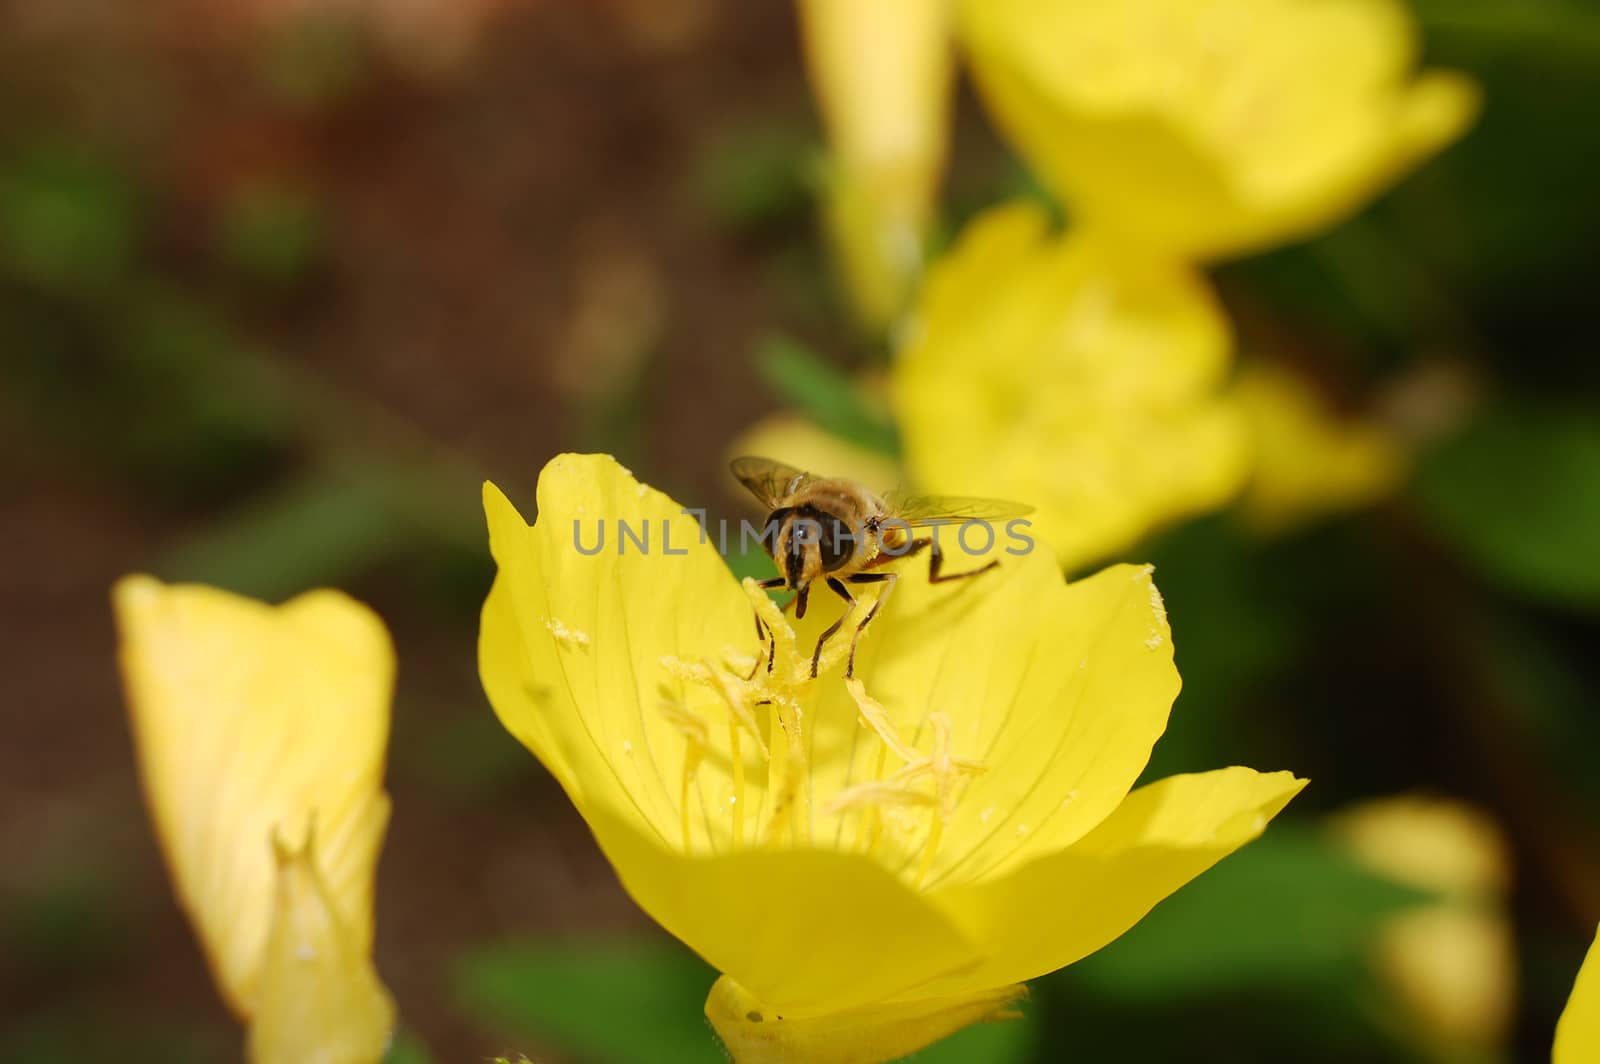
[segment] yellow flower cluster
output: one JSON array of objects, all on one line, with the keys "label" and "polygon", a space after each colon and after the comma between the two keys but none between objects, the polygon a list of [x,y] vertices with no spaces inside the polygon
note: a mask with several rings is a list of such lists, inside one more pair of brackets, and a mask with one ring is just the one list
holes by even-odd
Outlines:
[{"label": "yellow flower cluster", "polygon": [[[811,648],[830,617],[821,609],[794,623],[748,580],[741,588],[684,509],[603,456],[561,455],[539,477],[536,523],[530,527],[496,488],[484,492],[497,577],[483,611],[479,661],[485,688],[500,719],[557,777],[640,907],[723,972],[706,1010],[738,1061],[867,1062],[894,1059],[974,1021],[1005,1014],[1025,981],[1071,963],[1119,936],[1165,896],[1260,832],[1304,781],[1240,768],[1166,779],[1130,792],[1164,726],[1179,684],[1165,612],[1147,567],[1121,566],[1069,585],[1043,554],[1011,560],[980,580],[947,586],[906,579],[862,643],[853,680],[841,677],[847,639],[828,643],[818,678],[811,675]],[[592,554],[596,522],[646,531],[649,554],[617,538]],[[760,658],[752,611],[775,636],[770,664]]]},{"label": "yellow flower cluster", "polygon": [[[1462,132],[1476,111],[1476,88],[1453,72],[1415,72],[1416,33],[1399,0],[1129,0],[1117,3],[958,0],[893,6],[898,33],[886,33],[884,5],[802,2],[812,71],[840,168],[829,216],[854,290],[879,324],[900,305],[918,261],[910,234],[925,223],[943,159],[949,49],[961,42],[984,101],[1005,134],[1068,212],[1071,230],[1056,234],[1027,208],[1003,207],[977,218],[951,255],[934,265],[900,336],[893,391],[908,471],[921,489],[953,494],[1009,495],[1038,506],[1043,535],[1069,569],[1112,557],[1164,523],[1226,504],[1253,478],[1247,514],[1258,528],[1278,528],[1318,512],[1369,501],[1394,484],[1400,464],[1375,429],[1343,426],[1285,386],[1226,390],[1232,342],[1198,267],[1206,261],[1300,238],[1340,220]],[[873,196],[846,192],[887,173]]]}]

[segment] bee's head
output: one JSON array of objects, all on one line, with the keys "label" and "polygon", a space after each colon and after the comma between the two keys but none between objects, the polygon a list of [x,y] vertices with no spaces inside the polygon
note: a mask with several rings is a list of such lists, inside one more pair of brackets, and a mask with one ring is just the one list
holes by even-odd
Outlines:
[{"label": "bee's head", "polygon": [[807,591],[812,582],[841,567],[854,554],[854,542],[847,525],[837,516],[809,505],[778,511],[773,516],[776,528],[772,554],[789,588],[797,592],[796,615],[803,618]]}]

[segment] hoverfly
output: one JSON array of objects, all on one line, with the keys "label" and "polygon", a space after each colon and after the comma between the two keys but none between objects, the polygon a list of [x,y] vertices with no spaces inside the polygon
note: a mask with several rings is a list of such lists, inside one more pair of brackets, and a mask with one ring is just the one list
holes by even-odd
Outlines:
[{"label": "hoverfly", "polygon": [[[770,511],[762,541],[783,575],[761,582],[764,590],[794,590],[796,618],[804,616],[811,584],[821,579],[846,604],[844,613],[820,635],[813,654],[811,676],[816,677],[824,645],[843,627],[859,606],[846,585],[888,584],[854,630],[845,677],[852,677],[859,638],[890,594],[899,574],[882,570],[887,565],[931,547],[928,576],[931,584],[974,577],[998,566],[998,559],[963,573],[942,573],[943,556],[934,537],[915,536],[912,529],[971,521],[999,521],[1028,514],[1032,507],[986,498],[908,495],[895,490],[880,495],[849,479],[820,477],[767,458],[748,456],[731,461],[731,473]],[[768,671],[772,668],[775,643],[759,615],[755,618],[759,640],[774,644],[766,655]]]}]

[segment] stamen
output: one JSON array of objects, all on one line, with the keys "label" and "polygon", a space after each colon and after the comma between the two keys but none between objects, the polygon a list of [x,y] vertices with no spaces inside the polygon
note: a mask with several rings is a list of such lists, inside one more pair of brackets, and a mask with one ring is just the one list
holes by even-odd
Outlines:
[{"label": "stamen", "polygon": [[[805,810],[805,839],[810,840],[810,796],[807,792],[810,776],[807,752],[803,732],[803,709],[796,700],[773,691],[769,695],[773,743],[780,753],[769,760],[768,790],[773,802],[765,838],[770,842],[778,841],[781,826],[788,826],[791,840],[795,840],[799,834],[794,818],[797,804]],[[778,734],[785,740],[779,745]]]},{"label": "stamen", "polygon": [[689,797],[692,784],[704,759],[709,740],[709,730],[704,720],[686,708],[670,701],[663,700],[660,706],[662,714],[682,735],[686,743],[679,797],[681,827],[685,854],[691,852],[690,815],[690,804]]},{"label": "stamen", "polygon": [[855,676],[845,681],[848,690],[856,702],[863,722],[874,731],[883,743],[906,763],[921,761],[920,755],[901,739],[881,704],[867,694],[861,680]]}]

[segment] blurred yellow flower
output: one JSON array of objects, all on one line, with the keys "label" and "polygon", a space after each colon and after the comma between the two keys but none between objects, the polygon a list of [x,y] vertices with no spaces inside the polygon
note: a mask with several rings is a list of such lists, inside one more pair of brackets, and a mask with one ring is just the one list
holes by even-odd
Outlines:
[{"label": "blurred yellow flower", "polygon": [[1451,72],[1413,73],[1417,49],[1413,24],[1399,0],[1121,0],[1117,2],[1036,3],[1032,0],[962,0],[959,24],[981,93],[1003,130],[1080,223],[1152,249],[1192,259],[1239,253],[1303,236],[1341,219],[1463,131],[1475,114],[1478,96],[1472,82]]},{"label": "blurred yellow flower", "polygon": [[1219,393],[1232,354],[1228,326],[1202,277],[1184,267],[1151,264],[1084,237],[1054,234],[1043,211],[1028,203],[992,209],[972,223],[956,247],[932,268],[893,371],[892,393],[912,481],[920,491],[1010,498],[1036,507],[1035,532],[1069,568],[1111,557],[1166,522],[1223,505],[1239,490],[1248,472],[1247,436],[1238,410]]},{"label": "blurred yellow flower", "polygon": [[1332,818],[1333,832],[1360,862],[1395,881],[1440,895],[1438,902],[1410,907],[1387,921],[1380,932],[1376,957],[1378,972],[1433,1045],[1443,1047],[1442,1059],[1460,1059],[1463,1049],[1494,1057],[1503,1054],[1509,1034],[1516,992],[1516,949],[1507,909],[1510,861],[1507,844],[1497,826],[1483,814],[1458,802],[1417,796],[1369,801]]},{"label": "blurred yellow flower", "polygon": [[181,903],[195,926],[218,986],[234,1014],[249,1022],[250,1058],[257,1064],[374,1064],[383,1056],[393,1024],[394,1006],[371,965],[374,873],[390,806],[382,784],[394,667],[391,645],[382,623],[369,610],[335,591],[313,591],[277,608],[204,586],[166,586],[145,575],[119,580],[112,594],[121,640],[120,658],[147,801]]},{"label": "blurred yellow flower", "polygon": [[798,0],[807,64],[831,148],[825,207],[827,228],[856,311],[868,326],[886,328],[903,311],[921,267],[925,239],[946,159],[954,45],[951,0]]},{"label": "blurred yellow flower", "polygon": [[[876,1061],[901,1056],[973,1020],[1002,1014],[1026,981],[1079,959],[1120,935],[1162,898],[1260,832],[1304,781],[1240,768],[1166,779],[1129,793],[1164,725],[1179,684],[1164,610],[1147,568],[1120,566],[1068,585],[1044,553],[1011,559],[980,580],[936,587],[910,572],[862,642],[853,681],[839,675],[849,639],[830,641],[818,680],[810,677],[811,649],[832,611],[817,608],[795,626],[751,581],[741,587],[680,505],[637,481],[607,456],[560,455],[541,473],[532,528],[496,488],[485,485],[485,507],[498,574],[483,611],[479,662],[485,689],[503,724],[535,753],[566,790],[633,898],[653,917],[724,973],[706,1010],[738,1061]],[[753,607],[775,636],[770,667],[758,659]]]},{"label": "blurred yellow flower", "polygon": [[1591,946],[1578,974],[1570,998],[1557,1024],[1553,1052],[1553,1064],[1589,1064],[1600,1059],[1600,935]]},{"label": "blurred yellow flower", "polygon": [[1358,508],[1379,501],[1397,489],[1405,473],[1407,454],[1399,438],[1374,421],[1339,418],[1327,408],[1307,383],[1292,372],[1276,365],[1256,363],[1245,366],[1233,388],[1251,431],[1254,453],[1253,470],[1240,506],[1246,522],[1260,532],[1272,534],[1327,512]]}]

